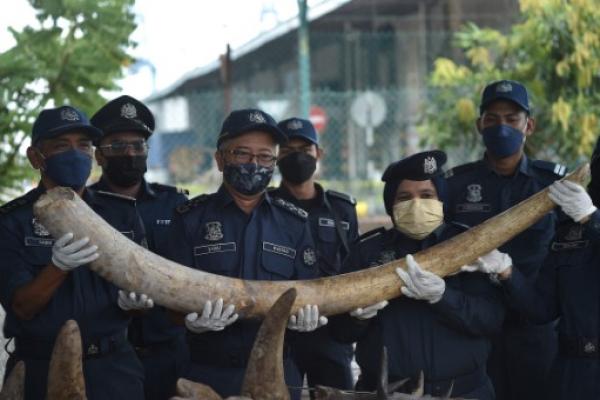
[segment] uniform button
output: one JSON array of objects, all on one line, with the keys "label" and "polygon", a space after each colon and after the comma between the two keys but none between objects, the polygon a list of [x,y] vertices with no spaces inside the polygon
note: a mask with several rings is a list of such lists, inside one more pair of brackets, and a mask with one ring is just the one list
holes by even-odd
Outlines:
[{"label": "uniform button", "polygon": [[591,342],[587,342],[584,347],[584,352],[588,354],[594,353],[596,350],[596,346]]}]

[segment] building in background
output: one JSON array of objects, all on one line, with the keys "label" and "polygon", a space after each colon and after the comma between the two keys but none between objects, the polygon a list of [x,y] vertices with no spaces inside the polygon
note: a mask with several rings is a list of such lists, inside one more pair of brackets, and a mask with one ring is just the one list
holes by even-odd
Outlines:
[{"label": "building in background", "polygon": [[[322,135],[321,142],[327,153],[320,171],[322,179],[343,190],[357,194],[373,192],[373,186],[387,164],[419,149],[420,139],[416,129],[421,108],[427,99],[426,81],[435,59],[442,56],[455,59],[461,55],[452,49],[452,36],[466,21],[505,31],[517,20],[519,12],[518,0],[481,1],[477,0],[325,0],[309,9],[311,66],[311,117]],[[168,88],[154,95],[148,100],[157,117],[157,129],[152,141],[149,167],[163,179],[185,184],[193,180],[209,185],[215,175],[211,170],[216,135],[229,108],[260,107],[278,119],[299,115],[298,91],[297,30],[300,22],[294,18],[232,50],[228,63],[222,59],[189,72]],[[380,191],[375,191],[378,202]]]}]

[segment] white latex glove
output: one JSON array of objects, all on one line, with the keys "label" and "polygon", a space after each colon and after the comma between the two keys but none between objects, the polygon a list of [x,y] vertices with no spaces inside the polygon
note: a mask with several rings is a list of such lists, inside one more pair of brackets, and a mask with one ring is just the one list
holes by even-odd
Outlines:
[{"label": "white latex glove", "polygon": [[405,284],[400,290],[405,296],[420,300],[426,300],[432,304],[437,303],[442,297],[445,291],[445,281],[438,276],[428,271],[423,270],[418,263],[414,259],[410,254],[406,256],[408,268],[408,272],[397,267],[396,272]]},{"label": "white latex glove", "polygon": [[80,266],[93,261],[99,258],[98,247],[94,245],[88,245],[89,241],[88,237],[73,241],[73,233],[67,233],[57,240],[54,244],[52,250],[52,264],[54,265],[63,271],[68,272]]},{"label": "white latex glove", "polygon": [[358,308],[350,312],[351,316],[360,320],[365,320],[373,318],[377,315],[378,311],[382,309],[388,305],[388,301],[384,301],[371,305],[367,306],[363,308]]},{"label": "white latex glove", "polygon": [[185,326],[191,331],[195,333],[201,333],[209,331],[220,331],[229,325],[235,322],[238,318],[238,314],[234,313],[235,309],[235,305],[230,304],[223,310],[223,299],[221,298],[215,302],[214,307],[211,301],[207,301],[200,316],[196,313],[191,313],[185,316]]},{"label": "white latex glove", "polygon": [[476,271],[488,274],[501,274],[513,265],[512,260],[510,256],[495,249],[491,252],[479,258],[472,264],[461,267],[461,271],[468,272],[474,272]]},{"label": "white latex glove", "polygon": [[288,329],[303,332],[310,332],[327,324],[329,320],[324,316],[319,316],[318,305],[305,305],[304,307],[299,309],[297,315],[290,316],[287,327]]},{"label": "white latex glove", "polygon": [[153,308],[154,304],[153,300],[144,294],[137,295],[137,293],[133,292],[127,293],[119,289],[118,296],[118,306],[122,309],[126,311],[133,310],[147,310]]},{"label": "white latex glove", "polygon": [[549,186],[549,196],[552,201],[561,207],[564,212],[575,221],[579,222],[586,217],[593,213],[597,209],[593,204],[591,198],[584,188],[580,185],[570,181],[557,181]]}]

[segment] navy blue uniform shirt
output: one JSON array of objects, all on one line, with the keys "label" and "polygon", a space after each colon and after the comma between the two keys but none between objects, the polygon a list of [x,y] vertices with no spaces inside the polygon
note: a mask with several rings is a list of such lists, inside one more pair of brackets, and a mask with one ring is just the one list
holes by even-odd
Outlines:
[{"label": "navy blue uniform shirt", "polygon": [[[388,350],[388,369],[391,381],[407,378],[416,378],[422,370],[427,381],[443,381],[471,374],[484,369],[490,347],[489,335],[499,332],[504,316],[504,309],[501,291],[491,283],[486,275],[479,273],[460,274],[445,278],[446,289],[441,300],[435,304],[403,297],[391,300],[389,305],[378,313],[376,317],[363,321],[344,315],[333,323],[332,329],[340,340],[357,341],[356,358],[368,389],[373,390],[379,373],[381,348],[384,344]],[[353,247],[352,252],[344,267],[344,272],[350,272],[386,263],[409,254],[413,254],[456,235],[467,228],[454,224],[443,224],[425,239],[420,241],[406,237],[397,230],[380,228],[364,234]],[[486,380],[473,384],[485,386]],[[453,395],[466,395],[454,390]]]},{"label": "navy blue uniform shirt", "polygon": [[[5,337],[18,337],[53,342],[60,329],[66,320],[73,319],[78,322],[83,338],[102,338],[125,330],[129,321],[129,316],[117,306],[117,287],[100,277],[84,265],[72,270],[53,295],[46,307],[30,320],[20,320],[12,310],[12,302],[16,290],[34,279],[38,273],[50,263],[54,241],[45,228],[34,218],[32,206],[44,191],[41,186],[3,206],[0,211],[0,301],[6,312],[6,320],[4,326]],[[123,198],[86,189],[83,196],[84,201],[97,213],[116,229],[138,243],[143,240],[143,234],[136,216],[134,203]]]},{"label": "navy blue uniform shirt", "polygon": [[[225,187],[221,186],[216,193],[198,196],[179,206],[173,218],[170,234],[169,257],[180,264],[219,275],[254,280],[284,280],[309,279],[317,276],[317,259],[307,220],[306,212],[279,198],[272,198],[268,193],[250,214],[246,214],[237,206]],[[207,364],[219,364],[228,363],[244,365],[252,347],[260,321],[238,321],[219,332],[209,332],[198,335],[191,334],[191,360]]]}]

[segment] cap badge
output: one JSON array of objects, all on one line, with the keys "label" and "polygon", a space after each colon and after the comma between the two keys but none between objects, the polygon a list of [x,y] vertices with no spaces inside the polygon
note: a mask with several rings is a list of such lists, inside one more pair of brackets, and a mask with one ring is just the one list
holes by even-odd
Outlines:
[{"label": "cap badge", "polygon": [[431,157],[426,157],[424,160],[424,173],[427,174],[432,174],[436,172],[438,168],[437,167],[437,163],[435,159],[436,158],[429,156]]},{"label": "cap badge", "polygon": [[76,121],[80,120],[78,113],[74,110],[70,108],[66,108],[61,111],[61,119],[67,121]]},{"label": "cap badge", "polygon": [[500,83],[496,88],[496,92],[506,93],[512,91],[512,86],[511,84],[507,82],[502,82],[504,83]]},{"label": "cap badge", "polygon": [[286,124],[287,129],[294,130],[298,130],[303,128],[303,125],[301,121],[297,120],[293,120],[289,122]]},{"label": "cap badge", "polygon": [[258,123],[266,123],[266,118],[259,112],[253,112],[249,114],[249,117],[248,117],[251,122]]},{"label": "cap badge", "polygon": [[133,104],[129,103],[125,103],[121,108],[121,116],[128,119],[136,118],[137,116],[137,112],[136,108]]}]

